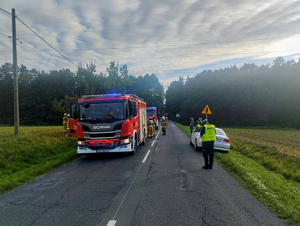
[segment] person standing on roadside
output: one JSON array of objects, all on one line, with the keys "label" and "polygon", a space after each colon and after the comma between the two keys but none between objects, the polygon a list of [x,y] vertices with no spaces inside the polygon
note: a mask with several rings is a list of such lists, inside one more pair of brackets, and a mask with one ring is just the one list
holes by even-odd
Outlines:
[{"label": "person standing on roadside", "polygon": [[67,133],[66,137],[69,137],[70,135],[70,114],[67,114]]},{"label": "person standing on roadside", "polygon": [[205,165],[201,168],[208,169],[212,169],[213,165],[214,157],[214,143],[216,140],[216,136],[215,125],[209,124],[206,118],[202,121],[203,125],[200,134],[202,145],[203,155],[205,163]]},{"label": "person standing on roadside", "polygon": [[148,130],[148,137],[151,138],[153,137],[153,121],[151,116],[148,116],[149,123]]},{"label": "person standing on roadside", "polygon": [[202,123],[202,119],[203,118],[199,117],[196,125],[196,128],[200,128]]},{"label": "person standing on roadside", "polygon": [[192,135],[194,128],[194,118],[192,117],[189,119],[191,120],[190,123],[190,131]]},{"label": "person standing on roadside", "polygon": [[156,119],[155,115],[152,116],[153,124],[153,129],[152,130],[153,136],[156,136]]},{"label": "person standing on roadside", "polygon": [[68,120],[67,113],[64,113],[63,122],[63,126],[65,132],[67,129]]},{"label": "person standing on roadside", "polygon": [[166,126],[166,122],[165,117],[162,117],[162,123],[161,121],[162,130],[162,134],[165,135],[166,135],[166,131],[167,133],[166,129],[167,127]]}]

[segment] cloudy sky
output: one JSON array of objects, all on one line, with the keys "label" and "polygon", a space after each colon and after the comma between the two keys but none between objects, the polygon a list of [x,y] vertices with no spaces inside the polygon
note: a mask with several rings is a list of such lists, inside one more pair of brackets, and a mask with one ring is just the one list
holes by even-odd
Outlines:
[{"label": "cloudy sky", "polygon": [[18,43],[18,65],[25,64],[29,69],[34,68],[41,70],[58,70],[66,67],[75,72],[77,67],[73,64],[95,62],[97,66],[97,73],[104,72],[110,61],[118,61],[120,65],[127,64],[131,74],[138,76],[148,73],[155,73],[165,88],[180,76],[193,76],[205,69],[216,69],[232,65],[241,66],[245,63],[265,64],[270,63],[278,56],[283,56],[286,60],[297,59],[300,55],[300,0],[283,0],[250,0],[246,1],[236,0],[99,0],[87,0],[83,1],[75,0],[0,0],[0,6],[0,42],[0,64],[7,62],[12,62],[12,40],[6,36],[11,35],[11,16],[2,10],[10,12],[13,7],[16,11],[17,17],[74,63],[69,62],[51,48],[19,21],[17,21],[17,37],[24,44]]}]

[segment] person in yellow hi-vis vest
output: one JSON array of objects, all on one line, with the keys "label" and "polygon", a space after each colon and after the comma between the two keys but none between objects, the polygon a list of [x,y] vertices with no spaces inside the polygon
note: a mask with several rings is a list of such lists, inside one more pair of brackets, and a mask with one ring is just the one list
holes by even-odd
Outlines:
[{"label": "person in yellow hi-vis vest", "polygon": [[68,120],[67,113],[64,113],[63,122],[63,126],[65,132],[67,129]]},{"label": "person in yellow hi-vis vest", "polygon": [[205,165],[201,168],[208,169],[212,169],[213,165],[214,157],[214,143],[216,140],[216,136],[215,125],[209,124],[206,118],[202,121],[203,125],[200,134],[202,145],[203,154]]},{"label": "person in yellow hi-vis vest", "polygon": [[202,124],[202,119],[200,116],[199,118],[196,122],[196,126],[195,124],[196,128],[200,128]]},{"label": "person in yellow hi-vis vest", "polygon": [[154,115],[152,116],[153,124],[153,130],[152,128],[153,137],[156,136],[156,119]]},{"label": "person in yellow hi-vis vest", "polygon": [[167,123],[165,117],[162,117],[162,123],[161,121],[162,130],[162,134],[165,135],[166,135],[167,131],[167,125],[166,127]]},{"label": "person in yellow hi-vis vest", "polygon": [[151,138],[152,138],[153,134],[152,133],[153,125],[152,127],[153,122],[152,121],[152,117],[150,116],[148,116],[148,122],[147,120],[148,129],[147,127],[148,133],[148,137]]}]

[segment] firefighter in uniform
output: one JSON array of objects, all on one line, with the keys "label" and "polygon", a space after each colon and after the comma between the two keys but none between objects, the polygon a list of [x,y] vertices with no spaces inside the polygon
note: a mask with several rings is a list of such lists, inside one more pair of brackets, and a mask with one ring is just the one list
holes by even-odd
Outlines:
[{"label": "firefighter in uniform", "polygon": [[161,121],[162,130],[162,134],[165,135],[166,135],[167,131],[167,125],[166,127],[167,123],[165,117],[162,117],[162,123]]},{"label": "firefighter in uniform", "polygon": [[63,122],[63,126],[65,132],[67,130],[68,120],[67,113],[64,113]]},{"label": "firefighter in uniform", "polygon": [[70,136],[70,120],[69,122],[70,118],[70,114],[67,114],[67,133],[66,137]]},{"label": "firefighter in uniform", "polygon": [[168,118],[166,117],[165,116],[166,124],[166,128],[168,123]]},{"label": "firefighter in uniform", "polygon": [[152,118],[153,122],[153,130],[152,128],[153,137],[157,136],[156,135],[156,118],[153,114]]},{"label": "firefighter in uniform", "polygon": [[212,169],[213,165],[214,157],[214,143],[216,140],[216,138],[215,125],[209,124],[206,118],[202,122],[204,126],[202,128],[200,134],[202,145],[203,154],[204,158],[205,164],[202,168],[207,169]]},{"label": "firefighter in uniform", "polygon": [[152,133],[152,127],[153,129],[152,125],[153,121],[152,123],[152,117],[150,116],[148,116],[148,123],[147,121],[148,129],[147,127],[148,131],[148,137],[151,138],[152,138],[153,134]]}]

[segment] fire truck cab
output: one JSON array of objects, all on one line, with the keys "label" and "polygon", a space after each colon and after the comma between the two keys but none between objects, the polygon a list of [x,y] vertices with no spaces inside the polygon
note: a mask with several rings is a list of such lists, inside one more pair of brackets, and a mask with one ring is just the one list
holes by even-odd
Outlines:
[{"label": "fire truck cab", "polygon": [[147,134],[147,121],[146,104],[144,100],[132,94],[103,94],[99,95],[84,95],[79,99],[77,104],[73,105],[72,108],[70,124],[71,132],[77,135],[77,153],[80,154],[106,153],[111,152],[127,152],[132,155],[134,155],[137,148],[140,144],[144,145]]}]

